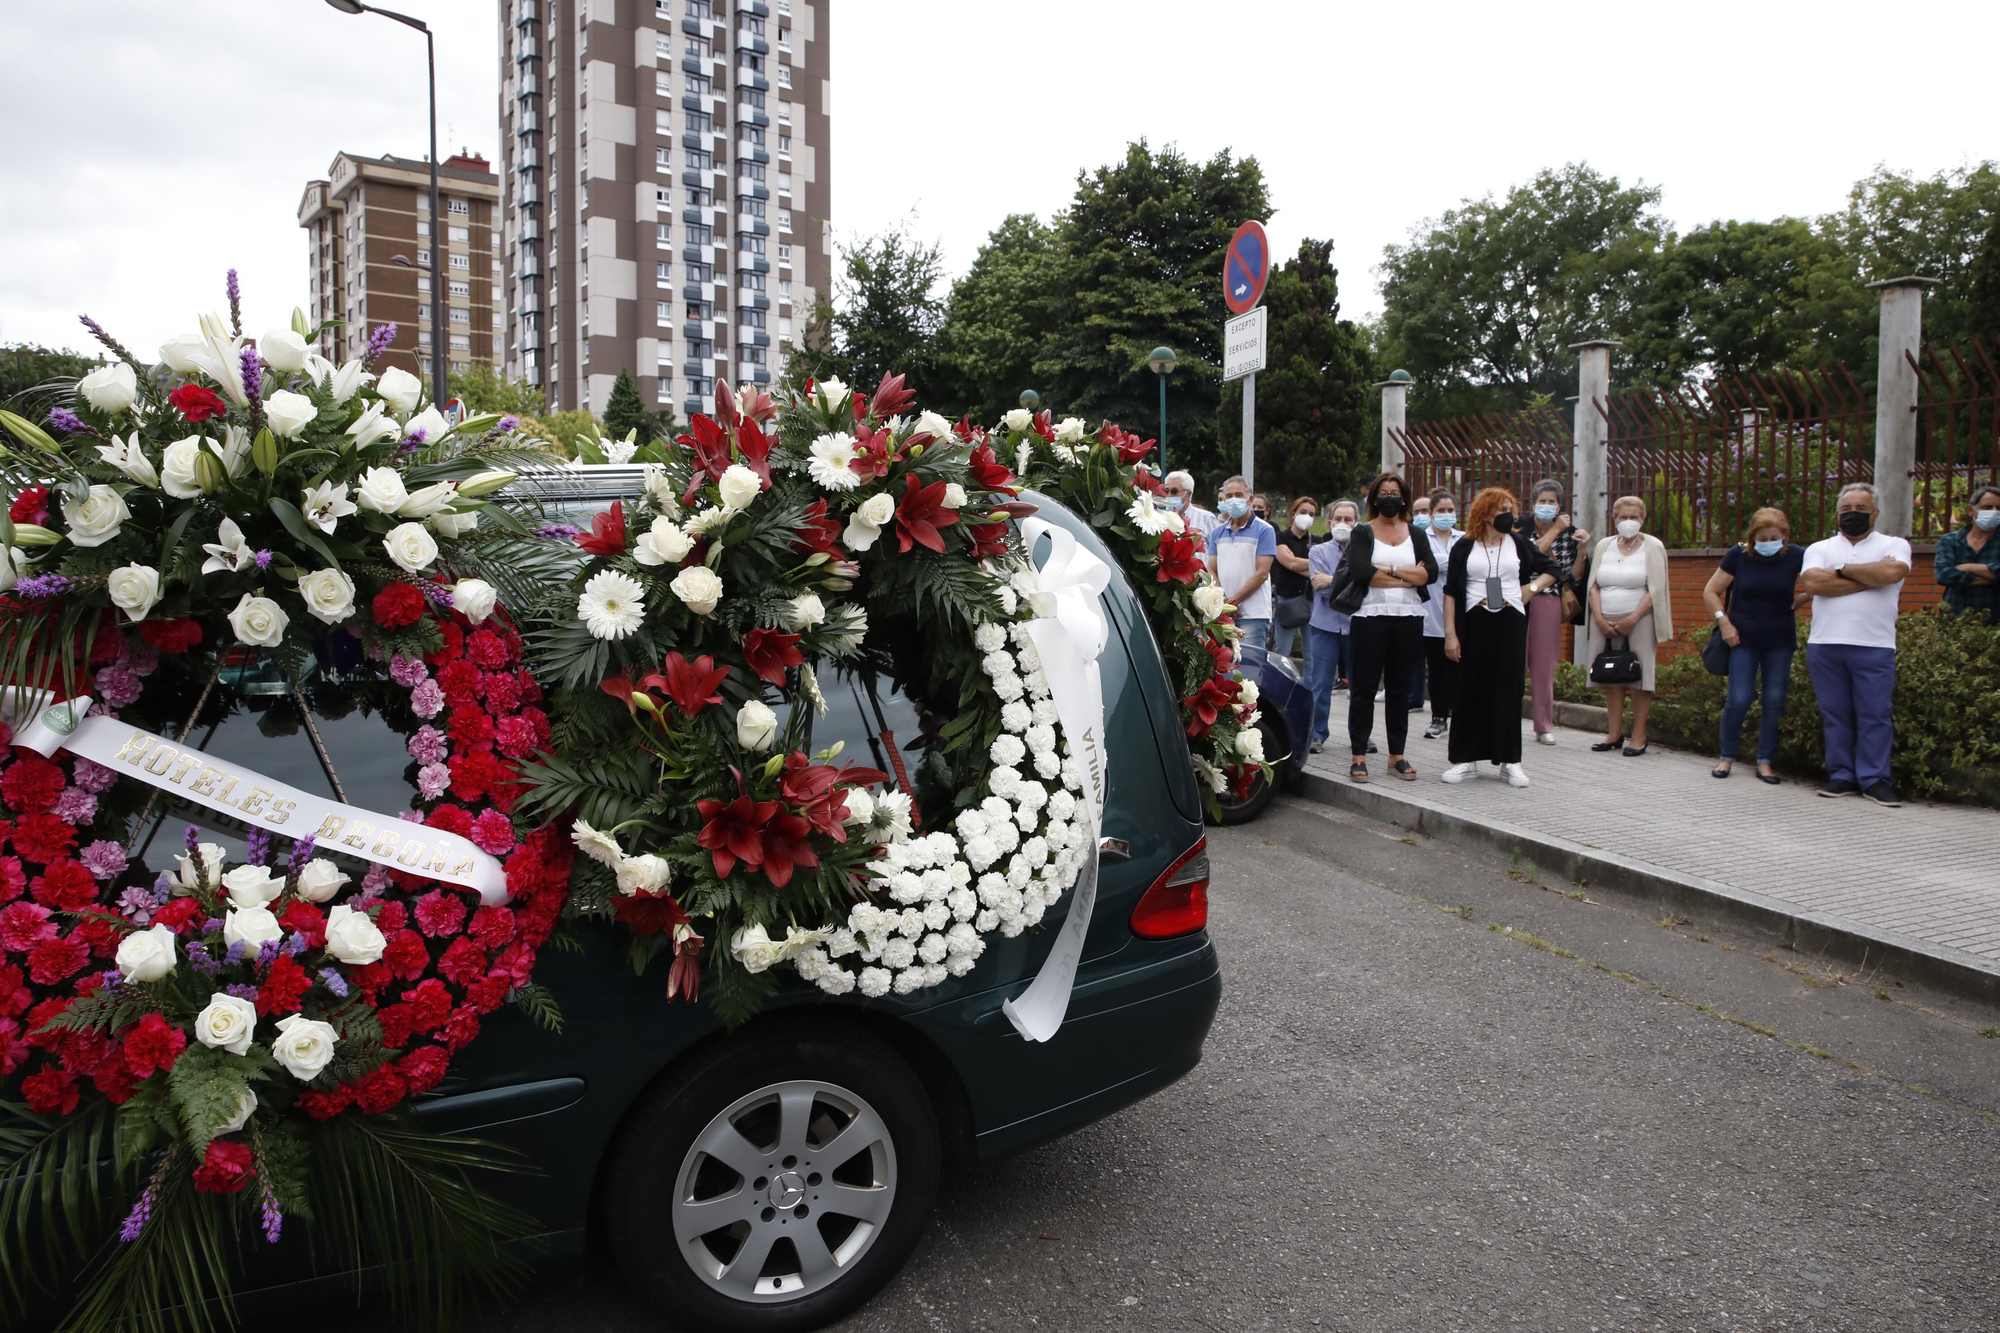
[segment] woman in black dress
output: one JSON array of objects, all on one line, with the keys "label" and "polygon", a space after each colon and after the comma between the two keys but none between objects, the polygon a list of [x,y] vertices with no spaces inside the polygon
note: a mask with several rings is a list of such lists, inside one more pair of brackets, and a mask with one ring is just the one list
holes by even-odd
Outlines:
[{"label": "woman in black dress", "polygon": [[1525,674],[1529,600],[1556,580],[1560,573],[1550,556],[1516,527],[1518,503],[1512,494],[1500,488],[1488,488],[1477,495],[1468,510],[1464,538],[1452,547],[1445,578],[1445,655],[1458,664],[1457,694],[1448,750],[1451,765],[1441,777],[1447,783],[1459,783],[1476,776],[1481,761],[1499,766],[1509,785],[1525,788],[1530,782],[1522,765],[1521,704]]}]

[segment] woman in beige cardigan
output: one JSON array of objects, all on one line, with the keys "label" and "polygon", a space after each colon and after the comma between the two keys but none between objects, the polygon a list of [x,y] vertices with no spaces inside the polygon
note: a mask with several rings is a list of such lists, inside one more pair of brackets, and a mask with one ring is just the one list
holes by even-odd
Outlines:
[{"label": "woman in beige cardigan", "polygon": [[[1607,739],[1591,746],[1596,753],[1621,749],[1628,758],[1646,753],[1646,728],[1655,685],[1656,645],[1673,637],[1665,546],[1658,538],[1642,532],[1647,507],[1636,495],[1615,500],[1610,514],[1616,534],[1599,541],[1592,559],[1588,598],[1589,616],[1588,654],[1592,661],[1604,650],[1608,639],[1622,637],[1640,662],[1643,677],[1635,686],[1604,685],[1608,718]],[[1631,690],[1633,719],[1629,744],[1623,729],[1625,694]]]}]

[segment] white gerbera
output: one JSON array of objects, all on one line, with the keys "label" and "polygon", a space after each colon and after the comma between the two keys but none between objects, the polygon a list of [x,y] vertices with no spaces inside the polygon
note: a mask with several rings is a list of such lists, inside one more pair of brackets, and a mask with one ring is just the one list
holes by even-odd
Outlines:
[{"label": "white gerbera", "polygon": [[574,844],[586,855],[606,866],[616,867],[625,857],[623,849],[611,834],[596,829],[585,821],[579,818],[572,825],[571,837]]},{"label": "white gerbera", "polygon": [[604,570],[593,576],[586,584],[577,604],[577,612],[593,637],[615,641],[634,633],[643,622],[645,610],[641,585],[629,576],[614,570]]},{"label": "white gerbera", "polygon": [[860,484],[861,478],[850,466],[856,456],[856,439],[843,431],[820,435],[811,445],[807,469],[813,481],[824,489],[836,491],[852,490]]}]

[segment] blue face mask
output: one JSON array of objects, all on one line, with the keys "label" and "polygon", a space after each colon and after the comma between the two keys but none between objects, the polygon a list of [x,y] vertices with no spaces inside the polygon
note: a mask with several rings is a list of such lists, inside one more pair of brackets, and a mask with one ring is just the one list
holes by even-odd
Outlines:
[{"label": "blue face mask", "polygon": [[1184,507],[1186,498],[1179,496],[1162,495],[1156,498],[1155,504],[1157,508],[1171,512],[1180,512]]},{"label": "blue face mask", "polygon": [[1455,513],[1440,513],[1432,516],[1431,524],[1436,530],[1448,532],[1454,528],[1456,519]]},{"label": "blue face mask", "polygon": [[1537,520],[1544,523],[1551,522],[1557,518],[1559,510],[1556,504],[1537,504],[1534,509],[1534,514]]},{"label": "blue face mask", "polygon": [[1975,512],[1974,522],[1982,531],[1992,531],[2000,528],[2000,509],[1984,509]]},{"label": "blue face mask", "polygon": [[1764,557],[1772,557],[1780,553],[1785,543],[1779,539],[1761,540],[1754,543],[1754,548],[1757,554]]},{"label": "blue face mask", "polygon": [[1218,508],[1222,514],[1232,519],[1242,518],[1248,511],[1250,502],[1247,497],[1239,496],[1233,496],[1220,500]]},{"label": "blue face mask", "polygon": [[1426,530],[1430,528],[1432,521],[1431,516],[1426,514],[1414,515],[1410,520],[1410,525],[1419,530]]}]

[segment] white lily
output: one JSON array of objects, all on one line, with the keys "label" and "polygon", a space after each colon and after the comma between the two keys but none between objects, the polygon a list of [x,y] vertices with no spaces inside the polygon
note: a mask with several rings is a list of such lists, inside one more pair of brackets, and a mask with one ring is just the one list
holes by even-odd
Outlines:
[{"label": "white lily", "polygon": [[355,449],[365,449],[382,440],[398,438],[399,428],[395,421],[387,415],[387,403],[377,399],[347,429],[346,433],[355,437]]},{"label": "white lily", "polygon": [[374,376],[363,369],[363,362],[357,358],[343,363],[332,374],[328,386],[332,401],[336,404],[344,403],[362,387],[373,381]]},{"label": "white lily", "polygon": [[199,322],[201,345],[198,349],[189,349],[188,359],[197,370],[209,377],[237,407],[247,406],[249,401],[242,377],[241,363],[242,339],[231,336],[226,320],[219,313],[211,312],[201,316]]},{"label": "white lily", "polygon": [[339,519],[358,513],[357,507],[347,499],[349,487],[344,483],[323,482],[304,492],[301,509],[306,521],[318,527],[323,533],[332,534],[335,530]]},{"label": "white lily", "polygon": [[157,471],[140,446],[138,432],[134,431],[127,439],[122,440],[114,435],[110,444],[97,446],[97,451],[105,462],[119,470],[135,483],[154,489],[159,489],[160,479]]},{"label": "white lily", "polygon": [[202,572],[237,572],[254,565],[255,551],[248,546],[238,525],[231,518],[223,518],[220,523],[218,531],[219,542],[204,544],[202,549],[210,555],[202,566]]}]

